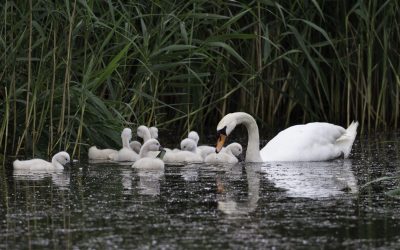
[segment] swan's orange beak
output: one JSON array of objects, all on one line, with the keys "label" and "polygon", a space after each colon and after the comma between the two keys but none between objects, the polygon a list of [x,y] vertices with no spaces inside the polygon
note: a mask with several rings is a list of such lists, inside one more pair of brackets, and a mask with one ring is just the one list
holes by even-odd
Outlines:
[{"label": "swan's orange beak", "polygon": [[224,144],[225,140],[227,136],[224,134],[220,133],[217,140],[217,143],[215,152],[218,153],[220,152]]}]

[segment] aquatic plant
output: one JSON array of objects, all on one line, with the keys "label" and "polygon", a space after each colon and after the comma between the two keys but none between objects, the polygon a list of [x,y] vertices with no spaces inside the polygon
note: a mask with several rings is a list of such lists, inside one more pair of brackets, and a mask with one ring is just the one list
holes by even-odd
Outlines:
[{"label": "aquatic plant", "polygon": [[5,0],[0,3],[0,17],[2,21],[0,32],[0,150],[3,155],[25,153],[32,154],[44,153],[49,154],[66,149],[76,156],[90,144],[106,147],[118,145],[120,132],[123,127],[141,124],[156,125],[162,128],[177,128],[182,135],[194,128],[203,131],[215,126],[221,116],[229,111],[247,111],[257,118],[260,126],[280,127],[299,122],[326,121],[345,125],[355,119],[359,120],[363,130],[398,128],[400,102],[399,21],[399,1],[284,1],[262,0],[245,3],[234,1],[202,1],[198,0],[178,1],[55,1],[41,0],[29,2]]}]

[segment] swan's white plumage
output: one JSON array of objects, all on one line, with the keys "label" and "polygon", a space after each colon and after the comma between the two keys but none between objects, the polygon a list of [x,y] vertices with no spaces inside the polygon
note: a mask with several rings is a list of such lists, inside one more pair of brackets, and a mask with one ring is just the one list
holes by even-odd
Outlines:
[{"label": "swan's white plumage", "polygon": [[292,126],[282,131],[267,143],[267,145],[260,151],[263,161],[322,161],[334,159],[339,157],[342,155],[346,158],[348,157],[357,132],[358,123],[352,123],[348,131],[342,127],[327,123],[308,123],[308,124]]},{"label": "swan's white plumage", "polygon": [[13,163],[13,165],[14,169],[19,170],[46,170],[63,169],[65,164],[66,165],[69,161],[70,163],[70,157],[68,153],[63,151],[54,155],[51,162],[46,161],[41,159],[34,159],[21,161],[16,159]]},{"label": "swan's white plumage", "polygon": [[166,152],[166,153],[164,157],[164,161],[167,163],[186,163],[190,162],[193,163],[197,162],[198,163],[203,162],[203,160],[201,156],[195,153],[187,151],[180,151],[176,152],[170,151],[171,152]]},{"label": "swan's white plumage", "polygon": [[108,160],[110,155],[117,153],[119,151],[112,149],[99,149],[95,146],[91,146],[93,147],[90,147],[88,152],[88,156],[90,160]]},{"label": "swan's white plumage", "polygon": [[181,148],[186,150],[178,151],[167,151],[165,155],[163,160],[168,163],[177,163],[198,162],[203,162],[203,158],[198,154],[196,152],[196,143],[191,139],[187,138],[181,141]]},{"label": "swan's white plumage", "polygon": [[242,152],[242,146],[238,143],[230,143],[226,148],[222,149],[220,153],[215,153],[215,152],[208,155],[206,157],[203,162],[210,163],[224,163],[233,164],[238,162],[237,156],[239,156]]},{"label": "swan's white plumage", "polygon": [[129,148],[121,148],[116,154],[110,155],[110,160],[121,162],[133,162],[139,159],[139,155],[131,149]]},{"label": "swan's white plumage", "polygon": [[149,130],[150,134],[152,139],[158,139],[158,128],[156,127],[150,127]]},{"label": "swan's white plumage", "polygon": [[302,125],[298,125],[290,127],[282,131],[276,136],[260,151],[259,148],[259,134],[257,125],[253,117],[246,113],[239,112],[229,114],[222,118],[217,127],[217,131],[221,131],[225,130],[226,135],[229,135],[238,124],[244,124],[248,132],[248,143],[246,155],[246,161],[250,162],[271,161],[324,161],[334,159],[342,155],[346,158],[349,156],[357,131],[358,122],[353,122],[347,130],[339,126],[327,123],[310,123]]},{"label": "swan's white plumage", "polygon": [[161,159],[157,158],[153,158],[153,157],[149,155],[149,153],[157,151],[159,151],[161,146],[160,146],[159,142],[155,139],[150,139],[145,143],[144,143],[140,151],[140,159],[135,162],[132,166],[132,167],[142,169],[164,169],[164,163]]},{"label": "swan's white plumage", "polygon": [[127,128],[126,128],[122,131],[121,136],[121,137],[123,144],[123,148],[121,149],[116,153],[109,156],[110,159],[114,161],[125,162],[123,161],[131,162],[135,161],[139,159],[139,155],[130,148],[130,146],[129,141],[130,141],[132,137],[132,133],[131,129]]},{"label": "swan's white plumage", "polygon": [[[90,160],[103,160],[114,159],[118,153],[118,150],[110,149],[99,149],[95,146],[91,146],[93,147],[90,147],[88,152],[88,156]],[[129,141],[130,141],[132,137],[132,133],[131,129],[125,127],[121,133],[121,138],[123,146],[123,148],[129,148]]]},{"label": "swan's white plumage", "polygon": [[[147,142],[150,139],[157,139],[158,137],[158,129],[155,127],[150,127],[150,128],[144,125],[142,125],[137,128],[137,136],[143,139],[143,143]],[[157,156],[159,152],[150,152],[150,155],[152,155],[154,159],[156,155]]]},{"label": "swan's white plumage", "polygon": [[200,138],[199,137],[198,133],[195,131],[190,131],[188,135],[188,138],[193,140],[194,141],[195,141],[197,148],[197,153],[201,155],[204,160],[207,155],[208,155],[215,152],[215,147],[205,145],[197,146]]},{"label": "swan's white plumage", "polygon": [[182,151],[187,151],[191,152],[196,153],[197,149],[197,145],[192,139],[186,138],[181,141],[180,146]]},{"label": "swan's white plumage", "polygon": [[194,140],[197,146],[198,143],[200,138],[199,137],[198,133],[195,131],[190,131],[188,135],[188,138],[193,140],[193,142]]},{"label": "swan's white plumage", "polygon": [[202,157],[203,159],[210,154],[215,153],[215,147],[203,145],[197,147],[198,151]]},{"label": "swan's white plumage", "polygon": [[148,141],[148,140],[152,138],[151,135],[150,131],[148,127],[144,125],[142,125],[137,128],[137,136],[138,136],[143,139],[144,143]]}]

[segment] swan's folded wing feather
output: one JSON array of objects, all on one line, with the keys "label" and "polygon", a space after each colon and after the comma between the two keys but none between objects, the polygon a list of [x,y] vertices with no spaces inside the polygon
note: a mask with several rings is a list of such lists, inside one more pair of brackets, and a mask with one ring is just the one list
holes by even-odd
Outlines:
[{"label": "swan's folded wing feather", "polygon": [[315,161],[324,160],[337,157],[340,153],[334,146],[334,144],[338,138],[344,134],[346,130],[339,126],[327,123],[308,123],[308,124],[292,126],[280,132],[279,134],[269,141],[267,145],[261,150],[261,155],[264,161],[291,161],[295,160],[300,161]]}]

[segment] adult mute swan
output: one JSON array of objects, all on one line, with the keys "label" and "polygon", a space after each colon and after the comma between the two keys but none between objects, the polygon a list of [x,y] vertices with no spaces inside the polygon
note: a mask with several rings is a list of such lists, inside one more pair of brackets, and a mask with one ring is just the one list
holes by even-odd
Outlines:
[{"label": "adult mute swan", "polygon": [[257,123],[252,116],[243,112],[236,112],[228,114],[221,119],[217,127],[218,141],[217,140],[216,153],[220,152],[227,136],[229,136],[237,125],[242,124],[247,128],[248,136],[248,142],[245,161],[250,162],[281,161],[324,161],[337,158],[342,155],[346,158],[348,158],[355,138],[357,133],[358,122],[352,122],[350,126],[346,129],[339,126],[327,123],[310,123],[302,125],[296,125],[288,128],[282,131],[267,143],[267,145],[259,151],[259,135]]},{"label": "adult mute swan", "polygon": [[50,162],[44,161],[46,160],[39,159],[23,160],[25,161],[16,160],[13,162],[13,166],[15,170],[48,170],[63,169],[65,164],[66,165],[69,161],[70,163],[70,157],[68,153],[63,151],[56,154],[52,157],[52,161]]},{"label": "adult mute swan", "polygon": [[242,146],[238,143],[230,143],[226,148],[222,149],[220,153],[215,153],[215,152],[210,154],[205,157],[204,162],[209,163],[226,163],[233,164],[238,162],[237,156],[239,156],[242,152]]},{"label": "adult mute swan", "polygon": [[133,168],[146,169],[164,169],[164,163],[161,159],[157,158],[153,158],[152,156],[149,156],[150,151],[151,152],[163,150],[159,142],[155,139],[150,139],[145,143],[142,145],[140,152],[140,159],[135,162],[132,166]]},{"label": "adult mute swan", "polygon": [[129,162],[138,160],[139,159],[139,155],[130,148],[130,146],[129,141],[130,141],[132,137],[132,133],[131,129],[127,128],[126,128],[122,131],[121,136],[121,137],[123,144],[123,148],[121,149],[115,154],[110,155],[109,157],[111,160],[123,162],[124,161],[129,161]]}]

